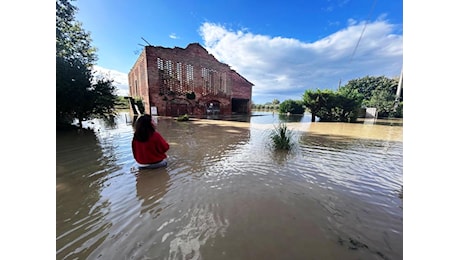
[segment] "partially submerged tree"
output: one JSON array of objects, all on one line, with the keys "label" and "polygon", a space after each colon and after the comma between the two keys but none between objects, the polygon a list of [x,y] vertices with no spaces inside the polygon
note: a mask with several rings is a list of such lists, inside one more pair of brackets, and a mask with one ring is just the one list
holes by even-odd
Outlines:
[{"label": "partially submerged tree", "polygon": [[75,15],[77,8],[71,4],[69,0],[56,0],[56,118],[58,126],[63,125],[71,124],[74,119],[78,119],[80,128],[82,125],[82,121],[90,119],[94,117],[103,117],[107,118],[115,115],[116,91],[112,80],[102,78],[96,79],[92,69],[97,59],[96,48],[91,46],[91,42],[90,33],[84,30],[81,23],[75,20]]},{"label": "partially submerged tree", "polygon": [[359,91],[348,89],[340,89],[336,92],[331,90],[318,90],[314,91],[307,89],[303,95],[303,100],[305,107],[309,110],[312,115],[311,121],[315,123],[316,117],[320,117],[320,121],[328,121],[351,122],[356,120],[359,108],[360,108],[362,100],[362,95],[357,92]]},{"label": "partially submerged tree", "polygon": [[[363,106],[368,107],[373,107],[377,108],[378,116],[385,117],[391,115],[395,112],[403,110],[399,106],[399,104],[395,104],[397,97],[396,93],[398,88],[399,78],[395,78],[391,79],[384,76],[375,77],[373,76],[366,76],[366,77],[350,80],[346,85],[341,88],[346,89],[355,90],[363,95]],[[402,92],[398,100],[400,102],[404,101],[403,100]]]},{"label": "partially submerged tree", "polygon": [[290,99],[283,101],[279,106],[279,112],[282,113],[299,114],[303,114],[305,111],[305,109],[302,104],[302,101],[297,101]]},{"label": "partially submerged tree", "polygon": [[363,100],[363,95],[356,90],[349,89],[345,88],[340,88],[337,92],[338,101],[339,105],[338,117],[340,122],[355,122],[358,116],[358,111],[361,107]]},{"label": "partially submerged tree", "polygon": [[316,91],[310,90],[306,90],[302,96],[304,105],[306,106],[307,110],[309,110],[312,116],[310,121],[314,122],[316,121],[316,117],[320,111],[325,102],[324,101],[322,95],[322,91],[318,89]]}]

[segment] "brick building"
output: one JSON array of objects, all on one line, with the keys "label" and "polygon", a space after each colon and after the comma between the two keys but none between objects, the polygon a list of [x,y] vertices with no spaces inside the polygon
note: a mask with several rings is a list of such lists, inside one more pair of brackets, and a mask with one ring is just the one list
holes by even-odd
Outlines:
[{"label": "brick building", "polygon": [[163,116],[179,116],[185,114],[199,117],[209,115],[227,116],[234,114],[249,114],[251,109],[252,83],[247,80],[227,65],[218,61],[214,56],[210,54],[198,43],[191,43],[184,49],[179,47],[169,48],[154,46],[146,46],[128,74],[129,84],[129,94],[131,98],[142,100],[146,113],[155,113],[155,108],[158,115]]}]

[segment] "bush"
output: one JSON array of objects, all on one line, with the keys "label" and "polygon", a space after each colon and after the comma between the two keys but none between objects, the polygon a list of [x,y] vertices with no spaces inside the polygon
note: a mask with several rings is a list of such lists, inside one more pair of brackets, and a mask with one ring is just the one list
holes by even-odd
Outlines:
[{"label": "bush", "polygon": [[287,130],[287,125],[284,123],[280,123],[274,130],[271,134],[270,137],[272,141],[275,148],[275,149],[280,150],[289,150],[291,149],[293,145],[292,138],[292,131],[288,129]]},{"label": "bush", "polygon": [[190,92],[186,93],[186,98],[192,100],[193,100],[197,97],[196,96],[195,92]]},{"label": "bush", "polygon": [[399,118],[403,118],[403,102],[399,102],[397,105],[396,110],[394,112],[390,113],[391,118],[392,117]]},{"label": "bush", "polygon": [[300,114],[304,114],[305,110],[305,109],[302,104],[302,101],[297,101],[289,99],[284,101],[279,105],[279,112],[281,113]]},{"label": "bush", "polygon": [[187,114],[186,114],[179,116],[177,119],[177,121],[189,121],[189,118]]}]

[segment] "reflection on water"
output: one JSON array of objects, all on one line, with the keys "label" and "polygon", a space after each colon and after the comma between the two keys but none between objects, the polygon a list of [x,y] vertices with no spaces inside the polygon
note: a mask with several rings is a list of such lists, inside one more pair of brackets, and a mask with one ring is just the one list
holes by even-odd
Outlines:
[{"label": "reflection on water", "polygon": [[159,205],[163,197],[171,184],[169,181],[170,177],[168,173],[164,167],[159,169],[143,169],[137,174],[136,183],[136,192],[138,199],[141,203],[141,209],[140,211],[141,215],[147,213],[155,216],[159,215],[162,209]]},{"label": "reflection on water", "polygon": [[[244,121],[198,120],[180,122],[167,118],[159,118],[159,131],[171,145],[167,167],[161,169],[137,170],[131,154],[131,141],[133,130],[126,113],[121,113],[114,126],[95,120],[87,123],[95,132],[57,133],[56,193],[57,197],[56,236],[56,259],[334,259],[402,259],[402,154],[402,124],[355,123],[310,123],[308,115],[287,118],[271,113],[263,113]],[[285,122],[294,132],[296,145],[291,152],[269,150],[269,133],[278,122]]]}]

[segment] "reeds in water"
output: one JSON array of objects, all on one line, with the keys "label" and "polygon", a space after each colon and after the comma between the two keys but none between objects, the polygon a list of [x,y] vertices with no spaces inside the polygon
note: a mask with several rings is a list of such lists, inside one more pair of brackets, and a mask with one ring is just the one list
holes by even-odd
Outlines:
[{"label": "reeds in water", "polygon": [[289,150],[291,149],[293,145],[293,140],[292,142],[293,135],[292,131],[288,129],[286,124],[284,123],[279,123],[279,125],[275,127],[270,136],[271,139],[273,143],[274,148],[278,150]]}]

